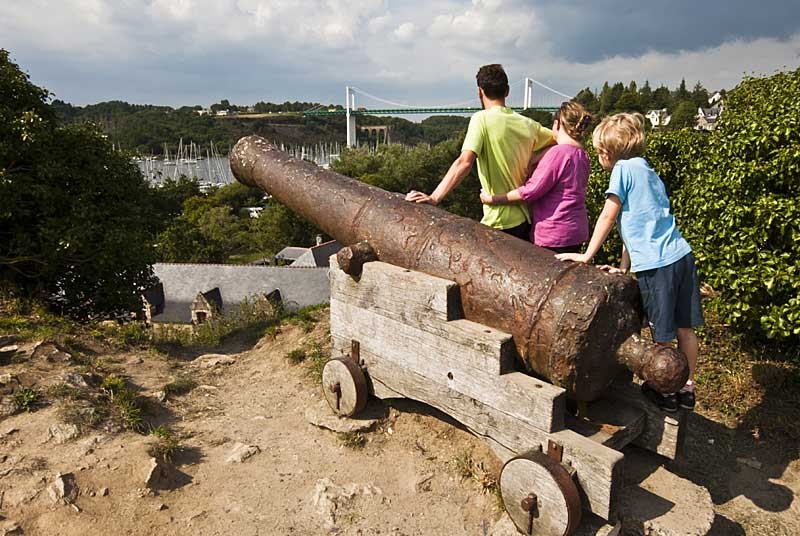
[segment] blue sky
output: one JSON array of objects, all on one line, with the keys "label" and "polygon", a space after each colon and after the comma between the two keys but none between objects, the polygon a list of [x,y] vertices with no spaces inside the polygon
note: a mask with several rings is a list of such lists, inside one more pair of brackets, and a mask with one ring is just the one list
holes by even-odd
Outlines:
[{"label": "blue sky", "polygon": [[[672,0],[636,1],[620,0],[568,1],[474,0],[461,1],[309,0],[1,0],[0,5],[0,47],[6,48],[33,80],[67,102],[85,104],[108,100],[171,105],[207,105],[225,98],[236,104],[293,100],[344,103],[344,86],[352,85],[389,100],[414,105],[442,105],[475,99],[474,75],[479,65],[498,62],[506,66],[512,85],[512,99],[521,100],[521,79],[528,75],[571,96],[583,87],[598,88],[604,80],[675,85],[684,77],[690,86],[699,80],[709,89],[733,88],[745,73],[766,74],[800,65],[800,3],[796,0]],[[359,95],[357,105],[375,107],[378,103]]]}]

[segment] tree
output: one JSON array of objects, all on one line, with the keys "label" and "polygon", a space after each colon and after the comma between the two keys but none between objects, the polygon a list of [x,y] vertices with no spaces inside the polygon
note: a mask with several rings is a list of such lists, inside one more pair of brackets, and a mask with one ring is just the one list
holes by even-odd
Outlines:
[{"label": "tree", "polygon": [[574,100],[579,103],[583,105],[589,112],[596,113],[599,109],[599,102],[597,98],[593,92],[587,87],[583,89],[575,96]]},{"label": "tree", "polygon": [[653,91],[652,99],[651,104],[652,108],[656,109],[671,108],[672,100],[671,94],[669,89],[665,86],[661,85]]},{"label": "tree", "polygon": [[696,107],[701,107],[708,108],[709,106],[708,100],[709,96],[708,92],[702,85],[699,80],[695,85],[691,94],[691,98],[695,106]]},{"label": "tree", "polygon": [[649,110],[653,108],[652,103],[652,90],[650,86],[649,81],[645,81],[644,85],[639,89],[639,101],[642,108],[645,111]]},{"label": "tree", "polygon": [[691,100],[685,100],[678,103],[671,115],[671,120],[668,126],[672,129],[679,129],[688,127],[692,127],[696,124],[697,108]]},{"label": "tree", "polygon": [[152,212],[150,208],[148,187],[135,165],[124,155],[113,152],[110,143],[93,127],[82,125],[58,126],[55,115],[46,103],[47,91],[31,83],[26,75],[9,58],[8,52],[0,50],[0,227],[0,279],[10,283],[26,294],[37,297],[75,317],[122,312],[139,301],[137,291],[152,282]]}]

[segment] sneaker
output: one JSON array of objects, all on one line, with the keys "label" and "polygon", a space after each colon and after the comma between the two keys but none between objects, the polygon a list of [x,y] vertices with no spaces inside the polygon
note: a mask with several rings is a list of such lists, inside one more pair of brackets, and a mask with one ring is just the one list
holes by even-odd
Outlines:
[{"label": "sneaker", "polygon": [[676,412],[678,408],[678,397],[676,393],[664,394],[660,393],[651,387],[645,382],[642,386],[642,392],[646,398],[655,404],[662,410],[668,412]]},{"label": "sneaker", "polygon": [[677,393],[678,404],[680,408],[689,410],[693,410],[695,406],[695,395],[693,391],[683,390]]}]

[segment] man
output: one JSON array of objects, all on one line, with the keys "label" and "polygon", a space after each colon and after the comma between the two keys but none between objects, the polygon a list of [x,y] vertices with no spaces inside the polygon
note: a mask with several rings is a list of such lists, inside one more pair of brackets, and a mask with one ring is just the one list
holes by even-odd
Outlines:
[{"label": "man", "polygon": [[[535,121],[514,112],[504,104],[509,92],[508,78],[500,64],[481,66],[476,76],[479,96],[483,109],[472,116],[460,156],[453,163],[435,190],[429,195],[413,190],[406,195],[406,201],[436,205],[469,174],[476,160],[478,164],[478,175],[482,188],[491,195],[505,193],[520,187],[527,178],[529,163],[534,152],[538,151],[555,143],[553,132]],[[508,233],[524,240],[530,240],[530,217],[526,203],[508,205],[483,205],[484,214],[481,223]]]}]

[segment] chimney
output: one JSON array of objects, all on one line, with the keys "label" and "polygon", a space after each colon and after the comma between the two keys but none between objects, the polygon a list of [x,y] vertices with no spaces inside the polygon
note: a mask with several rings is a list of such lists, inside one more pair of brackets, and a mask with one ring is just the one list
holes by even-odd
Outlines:
[{"label": "chimney", "polygon": [[321,234],[317,234],[319,235],[316,235],[316,245],[318,246],[322,244],[323,242],[323,237]]}]

